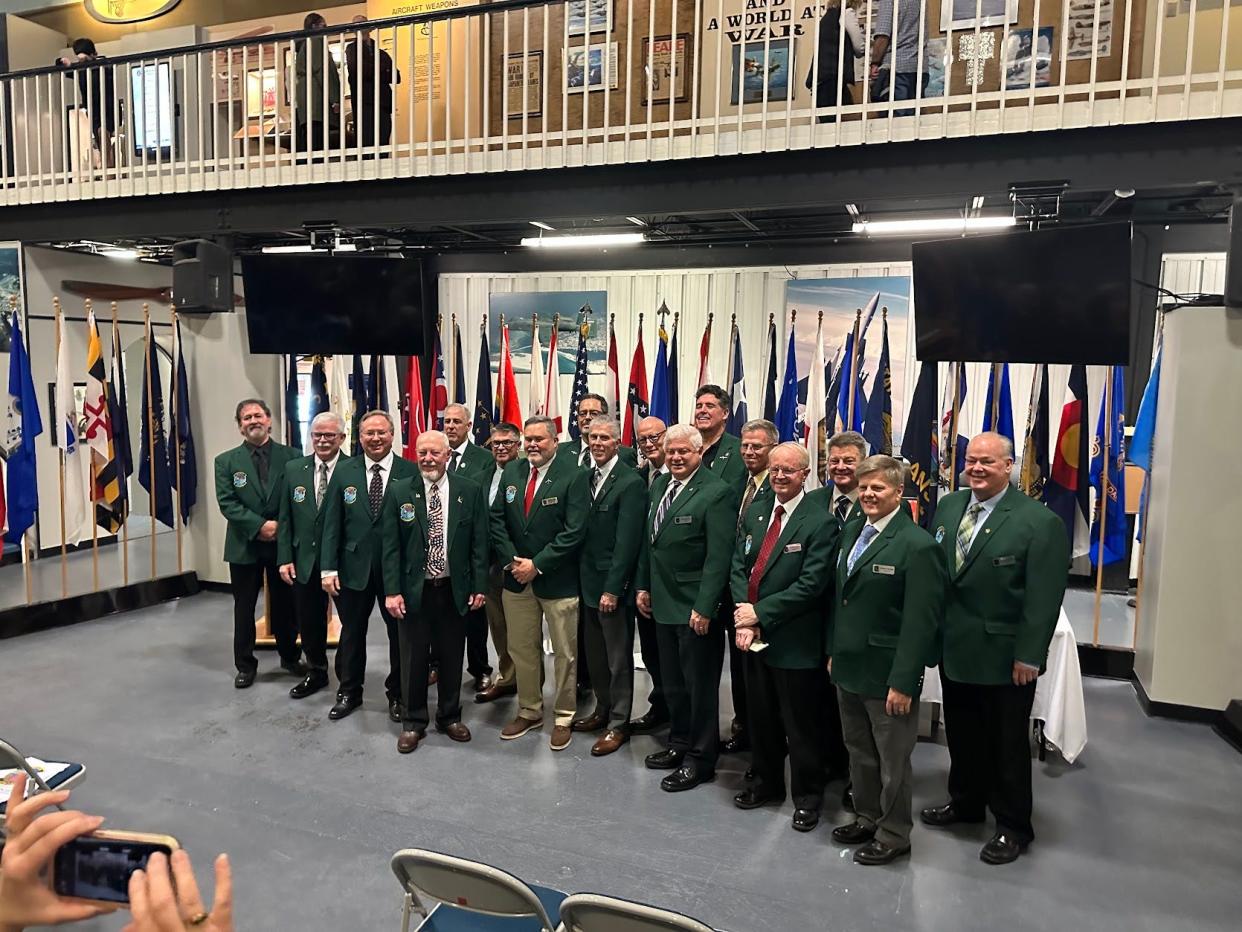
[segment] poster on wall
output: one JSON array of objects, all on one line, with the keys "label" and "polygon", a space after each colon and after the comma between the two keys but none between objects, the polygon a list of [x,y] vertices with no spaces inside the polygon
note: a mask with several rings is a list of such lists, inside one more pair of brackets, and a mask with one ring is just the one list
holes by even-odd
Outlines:
[{"label": "poster on wall", "polygon": [[946,0],[941,7],[941,30],[944,31],[1001,25],[1008,23],[1016,23],[1018,18],[1018,0]]},{"label": "poster on wall", "polygon": [[[907,368],[910,313],[910,280],[908,275],[821,279],[793,279],[786,284],[786,320],[790,311],[796,310],[795,345],[801,396],[805,397],[807,377],[813,356],[818,312],[823,312],[824,359],[836,370],[841,365],[846,336],[852,332],[858,310],[866,308],[875,296],[879,295],[875,313],[862,336],[863,362],[863,396],[870,397],[882,346],[882,308],[887,307],[891,372],[893,449],[899,450],[904,427],[905,405],[904,390]],[[831,413],[836,409],[835,399],[828,399],[824,409]]]},{"label": "poster on wall", "polygon": [[23,306],[21,271],[21,248],[19,242],[2,242],[0,246],[0,354],[10,352],[11,336],[11,323],[9,311],[14,301],[20,310]]},{"label": "poster on wall", "polygon": [[928,39],[925,45],[925,66],[927,70],[927,79],[923,93],[924,97],[940,97],[945,95],[945,76],[951,65],[951,54],[946,39],[942,37]]},{"label": "poster on wall", "polygon": [[[1111,53],[1114,7],[1113,0],[1068,0],[1066,19],[1066,60],[1090,59],[1092,55],[1092,42],[1093,34],[1097,35],[1096,52],[1098,57],[1108,57]],[[1097,8],[1098,12],[1098,34],[1097,30]]]},{"label": "poster on wall", "polygon": [[579,92],[604,90],[604,77],[606,68],[608,89],[618,89],[617,42],[612,42],[567,49],[565,69],[567,88],[570,92]]},{"label": "poster on wall", "polygon": [[515,374],[529,374],[531,365],[532,317],[538,315],[540,330],[540,343],[546,354],[553,317],[559,314],[558,333],[558,361],[560,374],[574,373],[578,338],[577,324],[580,309],[590,307],[590,328],[587,345],[589,374],[602,374],[605,368],[607,345],[607,291],[558,291],[554,292],[520,292],[490,293],[488,301],[488,338],[493,372],[499,371],[500,319],[502,315],[510,333],[510,350]]},{"label": "poster on wall", "polygon": [[1054,26],[1045,26],[1039,28],[1038,39],[1032,48],[1033,33],[1031,28],[1016,29],[1010,32],[1004,51],[1004,77],[1006,89],[1022,89],[1031,87],[1033,63],[1035,86],[1042,87],[1051,85],[1051,69]]},{"label": "poster on wall", "polygon": [[[543,73],[543,51],[534,51],[527,53],[511,53],[508,57],[506,67],[506,80],[507,94],[506,115],[510,120],[524,116],[534,119],[542,115]],[[523,100],[523,88],[525,88],[525,100]]]},{"label": "poster on wall", "polygon": [[571,0],[566,4],[568,12],[568,35],[573,36],[609,31],[609,25],[615,22],[615,18],[609,18],[613,0]]},{"label": "poster on wall", "polygon": [[691,59],[690,50],[690,34],[684,33],[677,36],[675,42],[671,36],[656,37],[653,44],[649,38],[643,37],[642,62],[645,76],[650,71],[650,81],[643,80],[642,101],[644,107],[648,102],[648,86],[651,90],[651,102],[655,104],[669,104],[670,97],[677,102],[688,101],[687,90],[690,78]]},{"label": "poster on wall", "polygon": [[790,73],[794,66],[791,39],[780,39],[757,42],[738,43],[732,47],[732,71],[730,104],[738,105],[740,83],[742,103],[783,101],[787,99],[790,89]]}]

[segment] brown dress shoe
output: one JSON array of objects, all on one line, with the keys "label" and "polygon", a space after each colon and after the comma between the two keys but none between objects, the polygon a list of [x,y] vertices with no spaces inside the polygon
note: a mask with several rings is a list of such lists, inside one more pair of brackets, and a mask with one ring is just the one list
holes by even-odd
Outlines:
[{"label": "brown dress shoe", "polygon": [[460,722],[455,722],[441,728],[437,726],[437,730],[447,735],[451,740],[459,742],[467,742],[471,740],[471,734],[467,726]]},{"label": "brown dress shoe", "polygon": [[568,747],[572,739],[572,732],[570,727],[566,725],[557,725],[553,728],[550,740],[550,746],[553,751],[561,751]]},{"label": "brown dress shoe", "polygon": [[603,715],[596,712],[591,715],[574,721],[571,727],[574,732],[594,732],[603,729],[607,724],[607,718]]},{"label": "brown dress shoe", "polygon": [[502,685],[494,683],[487,688],[476,694],[475,699],[475,703],[488,703],[504,697],[516,695],[517,689],[515,684]]},{"label": "brown dress shoe", "polygon": [[606,756],[618,750],[621,746],[629,741],[629,735],[624,731],[617,729],[610,729],[597,740],[591,749],[591,755],[598,757]]},{"label": "brown dress shoe", "polygon": [[406,754],[410,753],[416,750],[423,735],[416,731],[403,731],[399,736],[397,746],[399,753]]},{"label": "brown dress shoe", "polygon": [[428,685],[434,685],[438,683],[438,670],[434,669],[429,671],[428,680]]},{"label": "brown dress shoe", "polygon": [[542,720],[533,720],[519,716],[504,727],[501,732],[500,737],[505,740],[517,739],[533,729],[541,728]]}]

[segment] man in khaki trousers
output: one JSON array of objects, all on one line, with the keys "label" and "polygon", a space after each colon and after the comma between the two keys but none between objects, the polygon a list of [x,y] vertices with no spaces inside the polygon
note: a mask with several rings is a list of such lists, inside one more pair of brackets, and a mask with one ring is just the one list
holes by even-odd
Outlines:
[{"label": "man in khaki trousers", "polygon": [[542,619],[546,616],[554,654],[554,725],[549,746],[557,752],[566,748],[572,739],[571,725],[576,712],[577,623],[579,607],[577,557],[586,529],[589,473],[580,470],[572,460],[557,456],[556,425],[550,418],[538,416],[527,419],[522,436],[528,459],[510,462],[504,469],[491,511],[491,536],[493,553],[504,569],[503,606],[507,625],[508,647],[516,672],[519,706],[518,716],[501,731],[501,739],[512,740],[543,724],[543,694]]}]

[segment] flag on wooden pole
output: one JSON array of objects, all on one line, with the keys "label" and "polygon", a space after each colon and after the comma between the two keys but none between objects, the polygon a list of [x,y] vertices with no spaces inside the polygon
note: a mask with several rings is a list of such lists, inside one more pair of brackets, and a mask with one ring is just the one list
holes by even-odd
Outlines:
[{"label": "flag on wooden pole", "polygon": [[83,406],[85,439],[94,465],[94,484],[91,495],[95,522],[108,533],[117,533],[125,519],[125,499],[122,493],[115,447],[107,377],[95,315],[92,309],[88,315],[87,380]]}]

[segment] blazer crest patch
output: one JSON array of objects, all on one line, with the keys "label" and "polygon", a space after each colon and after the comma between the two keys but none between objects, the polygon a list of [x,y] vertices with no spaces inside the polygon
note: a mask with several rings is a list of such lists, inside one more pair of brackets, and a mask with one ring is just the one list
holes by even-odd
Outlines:
[{"label": "blazer crest patch", "polygon": [[505,499],[506,503],[513,503],[516,498],[517,488],[513,485],[508,485],[505,490]]},{"label": "blazer crest patch", "polygon": [[744,546],[744,554],[749,555],[752,549],[753,543],[753,535],[748,534],[745,539]]},{"label": "blazer crest patch", "polygon": [[935,533],[935,541],[938,543],[942,543],[944,539],[945,535],[945,526],[938,526]]},{"label": "blazer crest patch", "polygon": [[243,471],[238,471],[233,474],[233,483],[234,487],[240,489],[245,487],[248,482],[248,475]]},{"label": "blazer crest patch", "polygon": [[343,502],[348,505],[356,503],[358,493],[357,488],[353,486],[348,486],[343,491]]},{"label": "blazer crest patch", "polygon": [[409,523],[415,521],[415,508],[413,504],[409,503],[403,503],[399,509],[399,518],[402,522]]},{"label": "blazer crest patch", "polygon": [[303,503],[306,498],[307,489],[303,486],[298,486],[293,489],[292,498],[295,503]]}]

